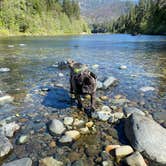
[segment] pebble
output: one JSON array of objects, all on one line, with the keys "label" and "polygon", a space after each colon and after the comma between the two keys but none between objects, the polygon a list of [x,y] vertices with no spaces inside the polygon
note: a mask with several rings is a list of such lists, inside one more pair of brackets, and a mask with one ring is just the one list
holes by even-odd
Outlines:
[{"label": "pebble", "polygon": [[73,117],[65,117],[64,119],[64,123],[66,126],[70,125],[68,126],[72,125],[74,120]]},{"label": "pebble", "polygon": [[62,122],[60,120],[54,119],[53,119],[49,125],[49,130],[54,134],[61,135],[66,129]]},{"label": "pebble", "polygon": [[127,69],[127,66],[123,65],[122,65],[118,68],[122,70],[123,70]]},{"label": "pebble", "polygon": [[63,166],[64,165],[63,162],[57,160],[52,157],[47,157],[45,158],[40,160],[39,162],[39,166]]},{"label": "pebble", "polygon": [[49,147],[54,148],[56,147],[56,142],[52,140],[49,145]]},{"label": "pebble", "polygon": [[74,140],[76,140],[80,138],[80,132],[76,130],[69,130],[71,131],[67,131],[66,130],[65,135],[70,137]]},{"label": "pebble", "polygon": [[14,99],[15,98],[9,95],[4,96],[0,97],[0,105],[2,105],[13,102]]},{"label": "pebble", "polygon": [[90,128],[95,124],[91,121],[86,123],[86,127]]},{"label": "pebble", "polygon": [[85,121],[84,120],[80,120],[76,118],[74,121],[73,125],[76,127],[81,127],[85,125]]},{"label": "pebble", "polygon": [[26,135],[21,135],[18,140],[19,145],[20,144],[24,144],[28,142],[28,136]]},{"label": "pebble", "polygon": [[103,161],[102,164],[102,166],[114,166],[114,165],[113,161],[109,160],[105,161]]},{"label": "pebble", "polygon": [[144,160],[142,156],[139,152],[134,152],[134,153],[126,158],[125,159],[125,163],[129,166],[147,166],[147,165]]},{"label": "pebble", "polygon": [[104,101],[108,100],[109,99],[108,96],[101,96],[100,99]]},{"label": "pebble", "polygon": [[32,166],[32,160],[29,158],[22,158],[22,159],[11,161],[13,162],[6,163],[1,166]]},{"label": "pebble", "polygon": [[62,136],[59,140],[59,142],[63,144],[72,142],[72,138],[69,136],[66,135]]},{"label": "pebble", "polygon": [[90,132],[88,127],[84,127],[86,128],[80,128],[80,133],[84,135],[91,133]]},{"label": "pebble", "polygon": [[60,76],[58,77],[64,77],[64,74],[62,73],[57,74]]},{"label": "pebble", "polygon": [[117,158],[122,158],[134,152],[131,146],[125,145],[123,146],[121,146],[115,149],[115,154]]}]

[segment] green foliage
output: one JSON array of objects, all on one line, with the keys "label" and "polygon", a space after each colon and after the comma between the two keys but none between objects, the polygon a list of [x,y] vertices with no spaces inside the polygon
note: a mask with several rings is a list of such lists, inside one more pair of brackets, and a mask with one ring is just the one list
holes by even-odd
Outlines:
[{"label": "green foliage", "polygon": [[61,4],[59,0],[0,0],[0,35],[9,34],[20,34],[31,35],[29,34],[36,35],[52,35],[68,33],[72,33],[72,34],[85,32],[89,32],[89,28],[84,20],[80,18],[80,10],[77,2],[73,1],[66,1],[70,8],[64,7],[64,2],[62,3]]},{"label": "green foliage", "polygon": [[103,27],[104,31],[105,32],[123,33],[140,34],[140,33],[147,34],[166,34],[166,5],[165,0],[140,0],[138,4],[133,7],[128,14],[120,16],[118,19],[110,23],[105,23],[101,25],[96,25],[98,28],[99,30],[99,27]]}]

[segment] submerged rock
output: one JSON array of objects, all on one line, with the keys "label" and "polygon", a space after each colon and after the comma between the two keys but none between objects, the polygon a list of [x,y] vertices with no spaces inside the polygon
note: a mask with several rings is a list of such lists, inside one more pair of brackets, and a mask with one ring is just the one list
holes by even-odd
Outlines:
[{"label": "submerged rock", "polygon": [[139,152],[134,152],[134,153],[126,158],[125,159],[125,163],[129,166],[147,166],[147,165],[144,160],[142,156]]},{"label": "submerged rock", "polygon": [[6,138],[0,131],[0,157],[3,157],[9,153],[13,148],[13,147],[8,138]]},{"label": "submerged rock", "polygon": [[14,98],[12,96],[8,95],[0,97],[0,105],[2,105],[13,102]]},{"label": "submerged rock", "polygon": [[32,160],[29,158],[22,158],[22,159],[11,161],[13,162],[6,163],[1,166],[32,166]]},{"label": "submerged rock", "polygon": [[21,135],[18,140],[19,145],[20,144],[23,144],[27,142],[28,140],[28,136],[26,135]]},{"label": "submerged rock", "polygon": [[111,86],[115,86],[118,82],[118,80],[114,77],[111,76],[107,78],[103,83],[103,88],[106,89],[107,89]]},{"label": "submerged rock", "polygon": [[76,140],[80,138],[80,132],[76,130],[69,130],[71,131],[66,131],[65,134],[66,136],[70,137],[74,140]]},{"label": "submerged rock", "polygon": [[39,162],[39,166],[63,166],[63,162],[57,160],[52,157],[47,157],[45,158],[40,160]]},{"label": "submerged rock", "polygon": [[20,126],[14,122],[11,123],[7,124],[6,124],[1,127],[0,130],[6,137],[13,137],[14,133],[21,128],[20,127]]},{"label": "submerged rock", "polygon": [[49,130],[54,134],[56,134],[61,135],[66,129],[62,122],[60,120],[54,119],[53,119],[49,125]]},{"label": "submerged rock", "polygon": [[72,138],[70,136],[66,135],[65,135],[63,136],[59,139],[60,144],[61,143],[64,144],[72,142]]},{"label": "submerged rock", "polygon": [[132,114],[125,122],[125,133],[132,146],[140,152],[142,152],[144,151],[151,159],[156,161],[162,164],[166,164],[166,129],[161,126],[153,120],[149,118],[139,114]]},{"label": "submerged rock", "polygon": [[118,68],[122,70],[123,70],[127,69],[127,66],[123,65],[122,65]]},{"label": "submerged rock", "polygon": [[0,72],[9,72],[11,70],[8,68],[0,68]]},{"label": "submerged rock", "polygon": [[154,91],[156,89],[154,87],[146,86],[139,89],[143,92],[151,91]]},{"label": "submerged rock", "polygon": [[64,124],[67,125],[65,126],[72,125],[74,120],[73,117],[65,117],[64,120]]}]

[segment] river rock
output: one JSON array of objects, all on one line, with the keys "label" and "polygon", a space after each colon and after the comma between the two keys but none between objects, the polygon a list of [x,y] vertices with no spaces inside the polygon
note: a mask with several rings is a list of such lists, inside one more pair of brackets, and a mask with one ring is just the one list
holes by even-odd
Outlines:
[{"label": "river rock", "polygon": [[123,110],[126,117],[129,117],[131,114],[135,113],[145,116],[145,113],[139,109],[135,107],[124,107]]},{"label": "river rock", "polygon": [[76,130],[69,130],[71,131],[67,131],[66,130],[65,135],[70,137],[74,140],[76,140],[80,138],[80,132]]},{"label": "river rock", "polygon": [[149,118],[139,114],[132,114],[125,122],[125,133],[132,146],[140,152],[142,152],[144,151],[151,159],[156,161],[162,164],[166,164],[166,129],[161,126],[152,119]]},{"label": "river rock", "polygon": [[127,69],[127,66],[123,65],[122,65],[118,68],[122,70],[123,70]]},{"label": "river rock", "polygon": [[77,127],[81,127],[85,125],[85,121],[83,120],[75,119],[73,125],[73,126]]},{"label": "river rock", "polygon": [[74,120],[73,117],[65,117],[64,119],[64,123],[66,126],[70,125],[68,126],[72,125]]},{"label": "river rock", "polygon": [[99,119],[99,120],[104,121],[106,121],[112,116],[111,112],[107,111],[99,111],[98,110],[97,115]]},{"label": "river rock", "polygon": [[59,140],[60,143],[64,144],[72,142],[72,138],[71,137],[67,135],[63,135]]},{"label": "river rock", "polygon": [[20,144],[23,144],[27,142],[28,142],[28,136],[26,135],[21,135],[18,140],[19,145]]},{"label": "river rock", "polygon": [[22,158],[22,159],[11,161],[13,162],[6,163],[1,166],[32,166],[32,160],[29,158]]},{"label": "river rock", "polygon": [[134,153],[126,158],[125,159],[125,163],[129,166],[147,166],[147,165],[144,160],[142,156],[139,152],[134,152]]},{"label": "river rock", "polygon": [[91,128],[94,124],[94,122],[90,121],[86,123],[86,127]]},{"label": "river rock", "polygon": [[11,70],[8,68],[0,68],[0,72],[9,72]]},{"label": "river rock", "polygon": [[114,77],[111,76],[107,78],[103,83],[103,88],[106,89],[107,89],[111,86],[113,86],[117,84],[118,80]]},{"label": "river rock", "polygon": [[11,123],[3,125],[0,129],[1,132],[4,133],[5,136],[8,137],[13,137],[13,136],[16,131],[20,129],[20,126],[14,122]]},{"label": "river rock", "polygon": [[0,157],[2,157],[8,154],[13,148],[13,147],[9,140],[8,141],[8,137],[7,139],[0,131]]},{"label": "river rock", "polygon": [[133,151],[133,150],[131,146],[125,145],[123,146],[121,146],[115,149],[115,154],[117,158],[121,158],[126,156],[134,152]]},{"label": "river rock", "polygon": [[49,129],[52,133],[56,134],[61,135],[65,130],[66,129],[61,121],[56,119],[53,119],[49,125]]},{"label": "river rock", "polygon": [[2,105],[13,102],[14,98],[12,96],[8,95],[0,97],[0,105]]},{"label": "river rock", "polygon": [[103,161],[102,164],[102,166],[114,166],[114,165],[113,161],[109,160],[105,161]]},{"label": "river rock", "polygon": [[154,119],[157,120],[162,120],[166,121],[166,111],[161,111],[163,112],[155,112],[152,114]]},{"label": "river rock", "polygon": [[102,89],[103,87],[103,83],[101,81],[97,81],[97,89]]},{"label": "river rock", "polygon": [[45,158],[40,160],[39,162],[39,166],[63,166],[63,162],[57,160],[52,157],[47,157]]},{"label": "river rock", "polygon": [[89,128],[87,127],[83,128],[80,128],[80,133],[84,135],[87,134],[91,133],[90,132]]},{"label": "river rock", "polygon": [[154,87],[146,86],[141,88],[140,87],[140,91],[145,92],[150,91],[154,91],[156,89]]}]

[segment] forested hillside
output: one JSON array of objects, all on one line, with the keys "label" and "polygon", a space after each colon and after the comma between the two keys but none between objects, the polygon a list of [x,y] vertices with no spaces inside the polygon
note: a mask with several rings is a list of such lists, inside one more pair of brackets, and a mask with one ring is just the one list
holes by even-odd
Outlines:
[{"label": "forested hillside", "polygon": [[141,34],[166,34],[166,1],[164,0],[140,0],[138,4],[131,8],[131,9],[127,14],[120,16],[117,20],[109,22],[102,24],[93,25],[93,32],[105,32],[122,33]]},{"label": "forested hillside", "polygon": [[129,0],[93,0],[78,0],[81,8],[81,13],[90,24],[95,23],[101,23],[111,21],[114,19],[116,19],[120,16],[129,12],[130,8],[134,5],[133,1]]},{"label": "forested hillside", "polygon": [[85,32],[85,33],[90,32],[86,23],[80,16],[80,9],[78,3],[79,2],[67,0],[60,1],[58,0],[0,0],[0,34],[3,35],[13,34],[15,35],[19,34],[32,35],[46,35],[69,34],[77,34]]}]

